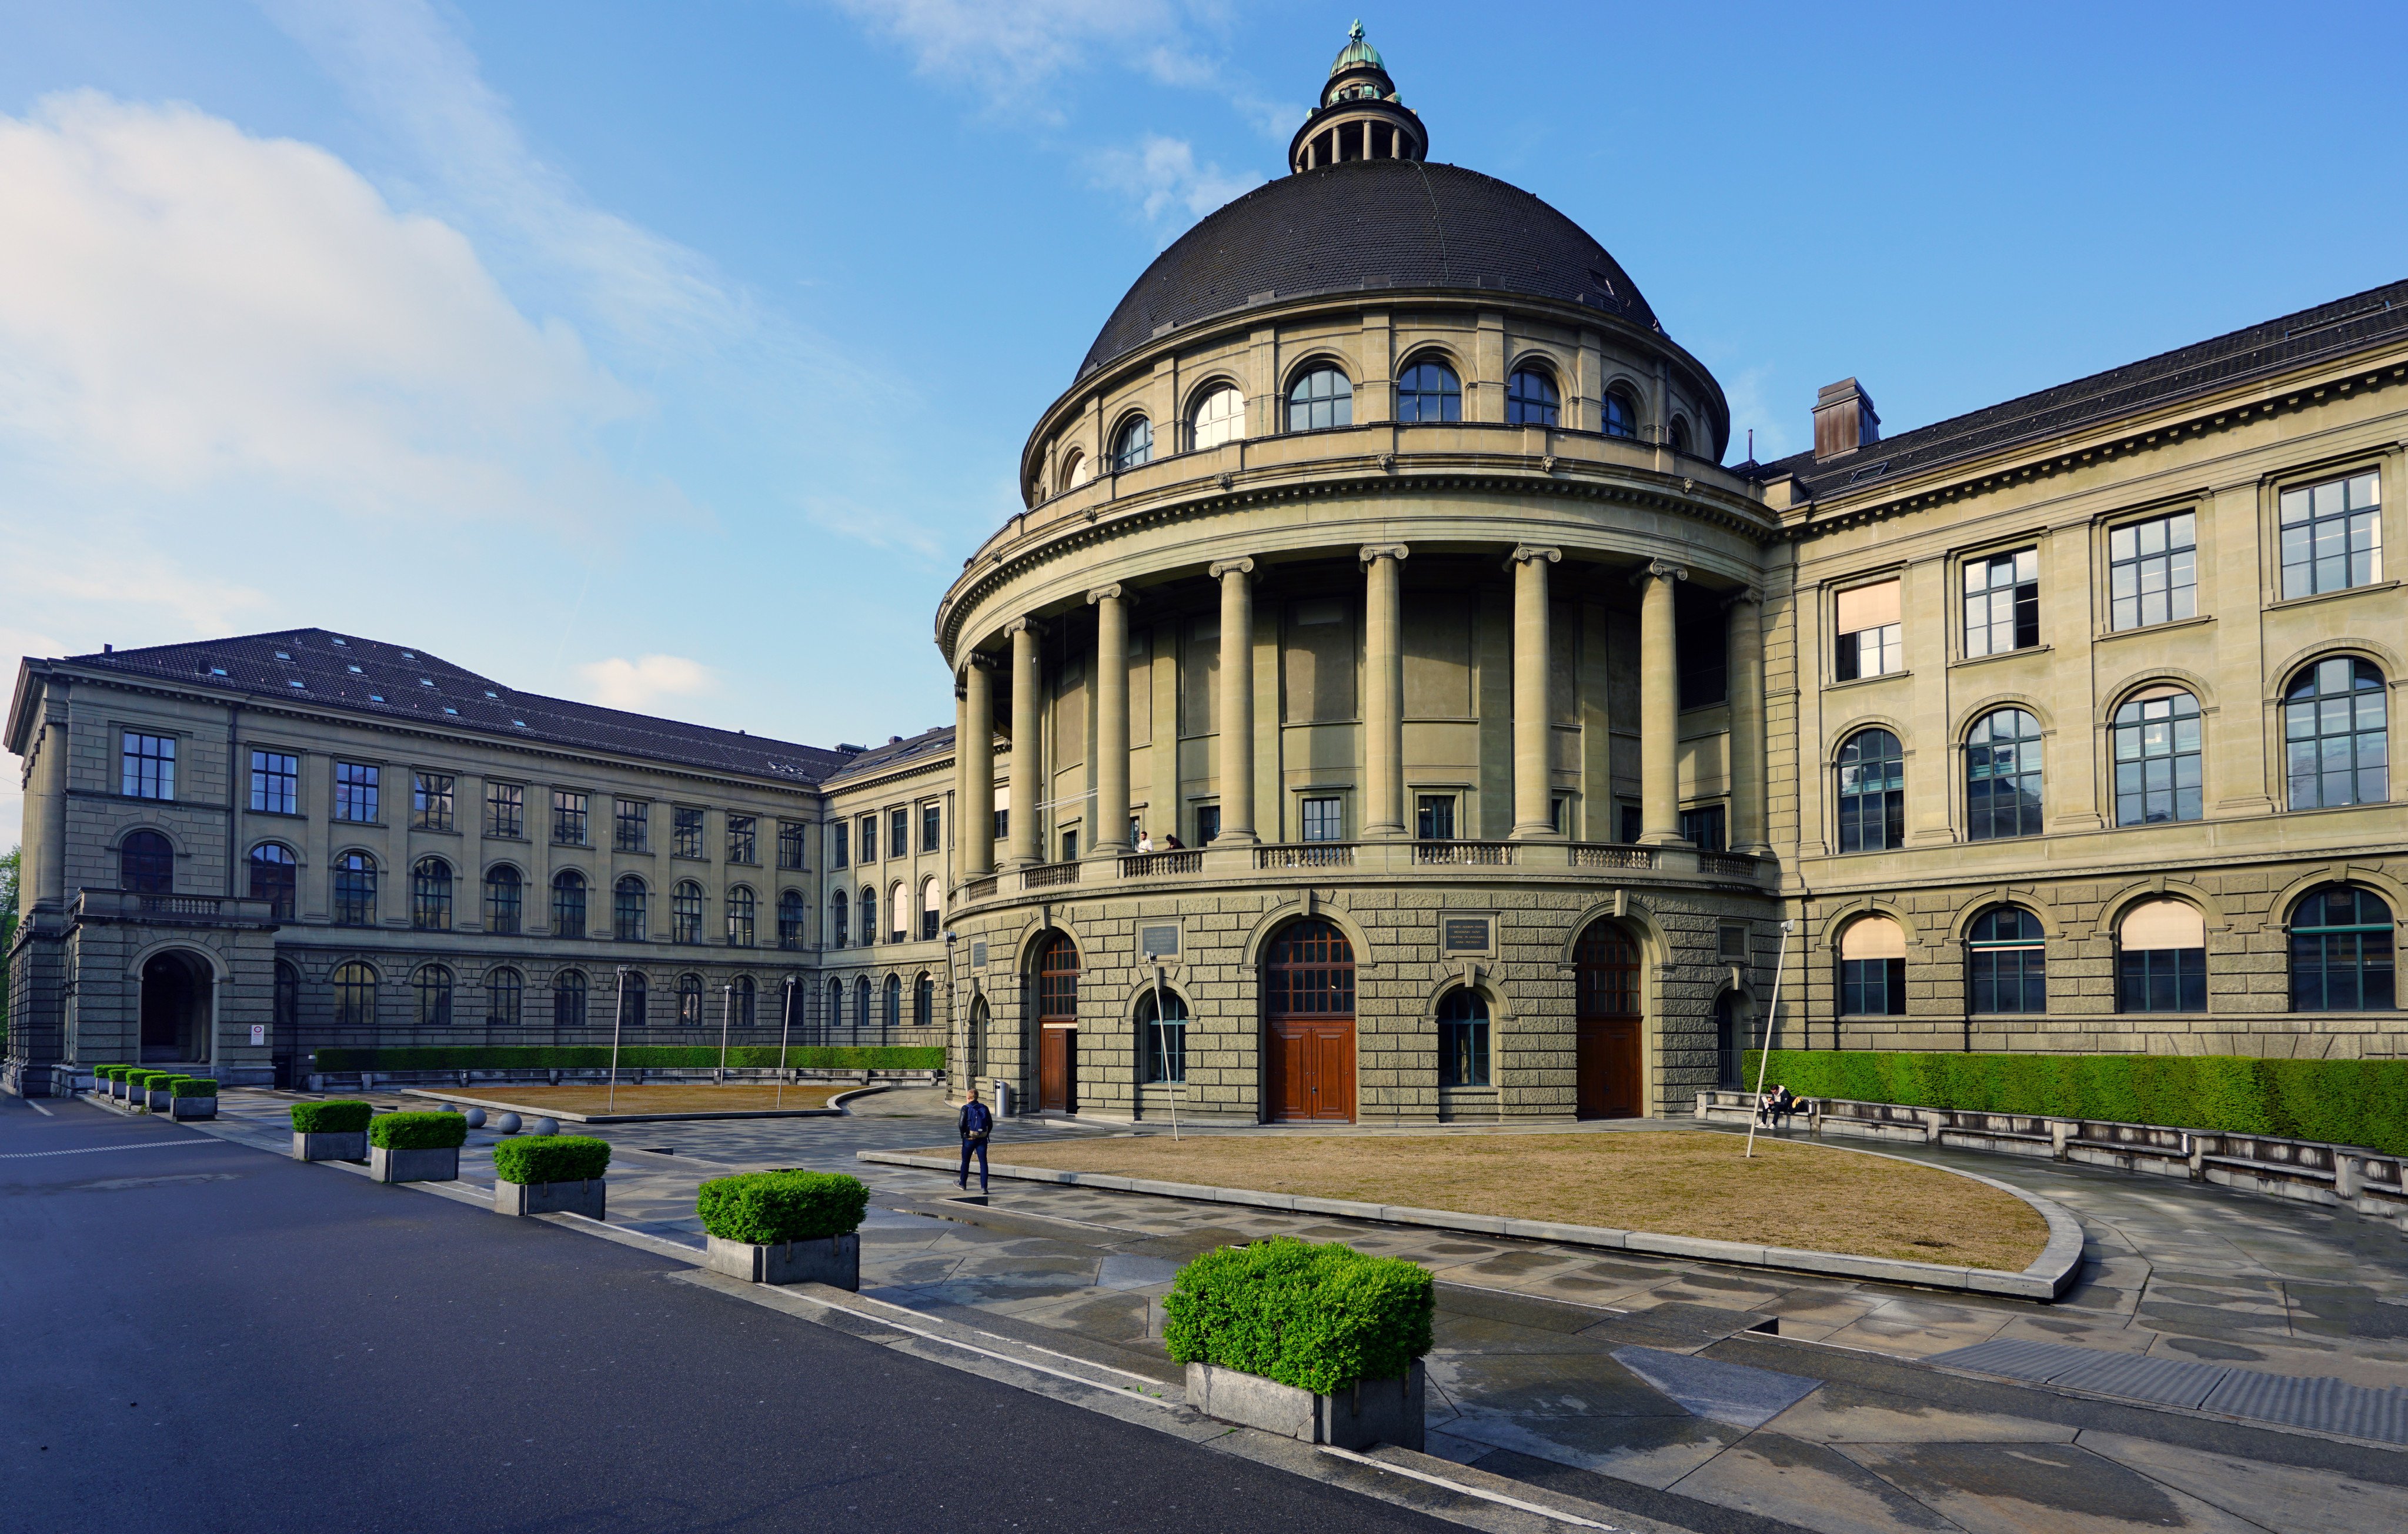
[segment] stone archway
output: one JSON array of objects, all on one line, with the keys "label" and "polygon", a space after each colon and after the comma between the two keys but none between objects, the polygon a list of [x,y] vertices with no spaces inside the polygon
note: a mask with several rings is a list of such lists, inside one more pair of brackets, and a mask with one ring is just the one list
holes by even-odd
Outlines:
[{"label": "stone archway", "polygon": [[145,1063],[199,1063],[208,1057],[210,1022],[213,1015],[213,975],[207,961],[193,953],[172,951],[152,955],[140,971],[139,1006],[140,1059]]},{"label": "stone archway", "polygon": [[1301,918],[1278,931],[1268,948],[1263,965],[1265,1119],[1268,1121],[1353,1122],[1355,1110],[1355,953],[1343,931],[1324,916]]}]

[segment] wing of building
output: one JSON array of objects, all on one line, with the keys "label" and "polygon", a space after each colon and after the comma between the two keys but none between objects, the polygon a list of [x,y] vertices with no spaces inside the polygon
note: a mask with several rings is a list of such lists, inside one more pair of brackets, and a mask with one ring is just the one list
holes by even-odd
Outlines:
[{"label": "wing of building", "polygon": [[2397,1053],[2393,948],[2408,852],[2387,748],[2408,620],[2386,552],[2408,432],[2408,283],[2362,294],[1886,438],[1865,380],[1821,391],[1810,452],[1730,466],[1725,395],[1598,239],[1528,192],[1427,159],[1432,134],[1357,29],[1291,147],[1291,173],[1207,217],[1140,275],[1026,440],[1023,510],[973,552],[935,613],[957,724],[873,751],[822,750],[530,696],[394,645],[311,631],[24,663],[7,735],[27,767],[26,921],[13,946],[8,1081],[33,1091],[137,1054],[251,1080],[368,1050],[590,1042],[609,1033],[624,972],[643,1042],[689,1039],[736,1015],[752,1043],[793,1022],[812,1041],[943,1042],[953,1076],[1008,1086],[1017,1108],[1115,1118],[1420,1122],[1678,1112],[1770,1028],[1788,1046],[2356,1056]]}]

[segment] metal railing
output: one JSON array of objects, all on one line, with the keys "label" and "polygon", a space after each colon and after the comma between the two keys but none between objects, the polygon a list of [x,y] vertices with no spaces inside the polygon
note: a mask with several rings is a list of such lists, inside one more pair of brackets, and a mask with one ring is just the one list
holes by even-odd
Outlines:
[{"label": "metal railing", "polygon": [[1651,869],[1656,866],[1654,849],[1623,844],[1574,844],[1571,849],[1573,867],[1584,867]]},{"label": "metal railing", "polygon": [[1182,849],[1170,851],[1123,856],[1120,861],[1120,873],[1123,878],[1156,877],[1201,872],[1203,865],[1202,850]]},{"label": "metal railing", "polygon": [[1078,882],[1080,865],[1074,861],[1029,867],[1023,872],[1023,890],[1026,891],[1068,885]]},{"label": "metal railing", "polygon": [[1354,844],[1340,842],[1265,845],[1256,849],[1255,865],[1258,870],[1273,870],[1326,867],[1352,867],[1357,859]]},{"label": "metal railing", "polygon": [[1413,847],[1413,862],[1419,866],[1512,866],[1515,863],[1514,849],[1511,844],[1498,841],[1416,841]]}]

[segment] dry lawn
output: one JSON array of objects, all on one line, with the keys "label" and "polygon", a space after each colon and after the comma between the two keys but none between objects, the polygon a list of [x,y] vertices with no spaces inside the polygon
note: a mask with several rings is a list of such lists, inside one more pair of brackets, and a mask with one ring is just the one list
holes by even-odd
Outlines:
[{"label": "dry lawn", "polygon": [[1539,1220],[2018,1271],[2039,1256],[2048,1236],[2044,1220],[2022,1199],[1946,1170],[1802,1143],[1758,1140],[1754,1160],[1742,1159],[1742,1141],[1722,1133],[1638,1131],[1576,1134],[1302,1137],[1288,1135],[1131,1138],[994,1146],[996,1163]]},{"label": "dry lawn", "polygon": [[523,1111],[592,1113],[666,1113],[759,1111],[780,1107],[789,1110],[824,1108],[835,1094],[856,1089],[857,1083],[786,1085],[781,1103],[775,1085],[734,1084],[620,1085],[616,1092],[615,1106],[605,1106],[611,1099],[608,1085],[509,1086],[465,1094],[493,1101],[506,1101]]}]

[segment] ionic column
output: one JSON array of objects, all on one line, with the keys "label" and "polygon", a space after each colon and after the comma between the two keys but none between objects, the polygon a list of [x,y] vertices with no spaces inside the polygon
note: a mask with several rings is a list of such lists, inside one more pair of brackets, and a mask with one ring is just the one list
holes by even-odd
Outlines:
[{"label": "ionic column", "polygon": [[1119,583],[1090,590],[1086,597],[1097,609],[1097,632],[1096,652],[1096,807],[1089,856],[1112,859],[1128,850],[1128,731],[1126,599]]},{"label": "ionic column", "polygon": [[1011,866],[1041,862],[1042,846],[1038,806],[1042,802],[1039,733],[1042,710],[1041,671],[1038,631],[1030,620],[1023,618],[1009,624],[1012,660],[1012,739],[1010,781],[1010,816],[1007,860]]},{"label": "ionic column", "polygon": [[1729,731],[1730,845],[1734,851],[1761,855],[1770,852],[1766,794],[1761,591],[1748,586],[1728,598],[1727,639]]},{"label": "ionic column", "polygon": [[1214,845],[1248,846],[1258,843],[1254,824],[1254,712],[1251,575],[1254,564],[1249,557],[1213,562],[1209,573],[1221,582],[1221,637],[1219,721],[1220,832]]},{"label": "ionic column", "polygon": [[1406,545],[1365,545],[1358,553],[1366,572],[1366,687],[1364,704],[1364,800],[1362,836],[1368,839],[1398,839],[1408,835],[1403,808],[1401,624],[1398,563],[1410,553]]},{"label": "ionic column", "polygon": [[959,877],[965,881],[982,877],[994,871],[993,800],[993,720],[990,667],[983,657],[972,652],[964,665],[956,739],[957,782],[957,840],[962,850]]},{"label": "ionic column", "polygon": [[1643,586],[1641,623],[1641,749],[1642,797],[1642,845],[1686,845],[1679,833],[1677,745],[1679,706],[1675,582],[1687,578],[1686,568],[1665,560],[1654,560],[1634,578]]},{"label": "ionic column", "polygon": [[1547,566],[1561,559],[1559,549],[1526,546],[1515,549],[1508,562],[1513,576],[1512,699],[1513,812],[1512,839],[1546,839],[1555,836],[1550,803],[1550,745],[1551,711],[1549,690],[1551,659]]}]

